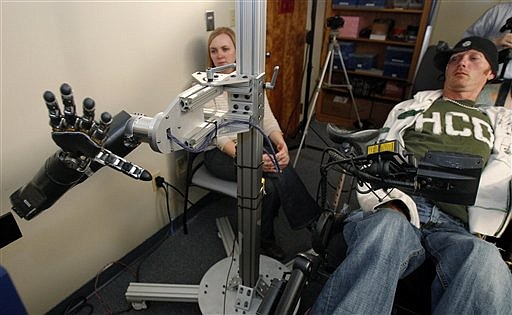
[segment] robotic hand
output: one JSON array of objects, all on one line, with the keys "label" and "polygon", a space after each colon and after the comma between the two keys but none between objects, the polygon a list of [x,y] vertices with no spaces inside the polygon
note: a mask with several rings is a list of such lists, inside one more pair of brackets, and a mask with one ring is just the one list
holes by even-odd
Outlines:
[{"label": "robotic hand", "polygon": [[62,113],[58,105],[55,95],[50,91],[46,91],[43,97],[49,112],[52,139],[61,148],[47,159],[43,166],[29,183],[16,191],[10,196],[13,210],[21,217],[30,220],[42,211],[48,208],[69,189],[85,180],[96,171],[105,165],[137,179],[148,181],[152,179],[151,174],[142,168],[121,158],[138,146],[138,141],[125,141],[124,136],[125,125],[132,116],[123,111],[113,117],[107,112],[102,113],[99,122],[94,120],[95,104],[94,99],[86,98],[83,102],[83,116],[77,116],[75,103],[71,88],[67,83],[59,87],[64,108]]},{"label": "robotic hand", "polygon": [[[111,145],[107,141],[110,137],[109,133],[113,121],[112,116],[107,112],[102,113],[99,122],[94,122],[95,103],[93,99],[89,98],[85,98],[83,102],[83,117],[76,116],[75,105],[71,87],[65,83],[61,85],[60,90],[64,107],[64,114],[61,113],[54,95],[51,91],[46,91],[43,96],[47,107],[49,111],[50,125],[52,128],[52,140],[64,151],[61,155],[63,163],[68,167],[80,172],[85,172],[93,161],[101,165],[105,165],[124,173],[136,179],[147,181],[152,179],[151,174],[142,168],[127,161],[115,154],[105,148]],[[139,144],[137,142],[133,143],[126,142],[125,145],[133,148]],[[124,126],[120,126],[117,123],[113,131],[120,127],[124,132]]]}]

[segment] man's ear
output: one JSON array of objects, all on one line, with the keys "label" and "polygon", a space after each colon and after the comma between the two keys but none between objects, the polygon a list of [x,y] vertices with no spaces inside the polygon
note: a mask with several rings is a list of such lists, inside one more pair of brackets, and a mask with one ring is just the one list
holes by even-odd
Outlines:
[{"label": "man's ear", "polygon": [[489,81],[493,80],[496,76],[492,71],[493,70],[489,70],[489,74],[487,78],[487,81]]}]

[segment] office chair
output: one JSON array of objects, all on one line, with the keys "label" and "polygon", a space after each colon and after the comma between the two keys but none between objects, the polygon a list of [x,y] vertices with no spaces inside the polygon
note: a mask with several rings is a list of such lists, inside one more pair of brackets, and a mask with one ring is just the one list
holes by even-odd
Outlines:
[{"label": "office chair", "polygon": [[[187,152],[187,162],[186,179],[184,195],[183,222],[183,229],[185,234],[188,234],[187,223],[187,218],[188,202],[190,187],[193,186],[199,187],[210,191],[220,193],[233,198],[237,198],[237,183],[232,181],[223,180],[216,177],[208,171],[202,160],[197,162],[196,160],[202,153],[197,153]],[[227,218],[217,218],[217,226],[221,234],[225,233],[226,225],[230,223]],[[229,246],[229,244],[225,244],[225,247]],[[227,241],[223,239],[225,243]]]}]

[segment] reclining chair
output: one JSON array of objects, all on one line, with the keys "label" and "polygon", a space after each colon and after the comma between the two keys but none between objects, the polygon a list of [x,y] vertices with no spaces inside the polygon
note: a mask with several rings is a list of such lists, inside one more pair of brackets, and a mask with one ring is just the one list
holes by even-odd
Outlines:
[{"label": "reclining chair", "polygon": [[[339,209],[328,209],[320,217],[313,232],[313,248],[318,255],[307,257],[312,263],[308,265],[315,270],[308,269],[302,273],[294,269],[294,271],[300,273],[300,278],[304,283],[322,274],[325,279],[335,270],[345,257],[346,247],[342,235],[343,223],[346,213],[336,211]],[[430,283],[435,275],[433,263],[427,260],[421,267],[403,279],[399,281],[395,297],[394,314],[431,314],[430,285],[421,285]],[[379,130],[364,130],[351,133],[339,129],[328,123],[327,131],[331,140],[339,145],[340,151],[347,155],[360,156],[367,144],[372,143],[378,134]],[[434,67],[432,60],[438,49],[444,49],[448,47],[442,43],[440,45],[430,46],[427,50],[421,62],[416,80],[412,89],[414,93],[421,90],[442,88],[444,79],[443,74]],[[498,248],[502,249],[502,256],[512,270],[512,225],[509,225],[504,234],[499,238],[486,238],[490,243],[495,243]],[[301,285],[296,284],[291,288],[286,287],[283,296],[289,299],[292,295],[295,302],[300,292],[291,292],[298,288],[302,289]],[[496,103],[496,95],[489,99],[489,93],[480,97],[478,101],[492,103],[499,107],[504,105]],[[307,255],[299,254],[297,258],[303,260]],[[293,284],[296,279],[290,279]],[[341,173],[341,177],[347,176]],[[344,182],[343,178],[340,183]]]}]

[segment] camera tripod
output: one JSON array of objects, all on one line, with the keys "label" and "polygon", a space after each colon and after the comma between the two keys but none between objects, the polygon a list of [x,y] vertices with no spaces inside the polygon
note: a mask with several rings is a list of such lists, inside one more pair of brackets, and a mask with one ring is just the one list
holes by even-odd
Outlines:
[{"label": "camera tripod", "polygon": [[[304,128],[303,135],[292,167],[296,167],[301,151],[305,141],[312,118],[314,114],[317,100],[322,86],[331,87],[341,87],[347,89],[351,99],[357,120],[357,124],[359,128],[363,127],[359,114],[358,108],[353,93],[352,86],[350,83],[340,47],[337,37],[339,33],[339,28],[332,28],[330,35],[329,49],[316,87],[314,92],[307,116],[307,121]],[[343,72],[346,84],[332,84],[332,72],[334,61],[334,54],[337,53],[340,59]],[[324,83],[325,76],[329,67],[328,80]]]}]

